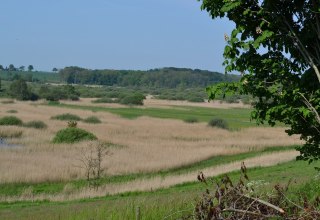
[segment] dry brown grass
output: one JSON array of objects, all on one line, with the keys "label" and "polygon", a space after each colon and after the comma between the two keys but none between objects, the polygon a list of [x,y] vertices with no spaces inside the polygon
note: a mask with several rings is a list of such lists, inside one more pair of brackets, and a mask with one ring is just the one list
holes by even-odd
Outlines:
[{"label": "dry brown grass", "polygon": [[271,146],[285,146],[302,143],[297,137],[288,137],[284,132],[284,128],[250,128],[235,132],[218,129],[208,129],[205,123],[190,124],[177,120],[161,119],[142,117],[135,120],[124,119],[112,114],[100,112],[94,113],[90,111],[66,109],[55,107],[51,107],[25,102],[17,102],[13,104],[0,105],[0,117],[7,115],[6,111],[12,109],[18,110],[17,116],[25,122],[33,120],[41,120],[49,126],[46,130],[38,130],[29,128],[13,127],[0,127],[0,131],[5,130],[18,130],[23,132],[22,137],[8,141],[25,147],[14,149],[0,149],[0,183],[11,182],[36,182],[68,180],[78,178],[83,178],[83,170],[77,168],[79,153],[90,145],[86,142],[71,145],[67,144],[52,144],[51,141],[55,133],[66,126],[66,121],[50,120],[51,116],[64,113],[70,113],[78,115],[83,118],[94,115],[101,119],[102,123],[93,125],[79,122],[78,127],[83,128],[95,134],[99,140],[122,146],[110,148],[112,155],[105,160],[102,165],[108,168],[106,171],[109,175],[139,172],[156,171],[188,164],[203,160],[216,155],[238,154],[238,153],[261,149]]},{"label": "dry brown grass", "polygon": [[[83,188],[79,190],[74,189],[71,185],[66,185],[62,193],[52,195],[46,194],[34,195],[32,192],[32,188],[27,188],[20,196],[8,197],[1,197],[0,201],[6,201],[8,202],[30,200],[39,200],[62,201],[86,198],[99,197],[107,195],[113,195],[126,192],[141,191],[152,191],[156,189],[169,187],[178,184],[195,181],[198,172],[194,171],[186,174],[178,175],[174,175],[163,177],[156,177],[149,179],[140,179],[118,184],[107,184],[102,186],[97,189],[90,187]],[[246,165],[247,168],[260,166],[263,167],[271,166],[282,162],[286,162],[294,159],[297,155],[297,151],[288,151],[286,152],[280,152],[263,155],[247,159],[243,161]],[[238,170],[241,165],[241,161],[230,163],[204,169],[203,172],[207,177],[215,176],[232,171]]]},{"label": "dry brown grass", "polygon": [[[180,107],[187,106],[200,107],[225,109],[234,108],[249,108],[250,106],[251,105],[246,105],[240,102],[238,103],[227,103],[218,101],[214,101],[198,103],[185,101],[173,100],[165,100],[155,99],[152,95],[148,95],[144,101],[144,105],[142,106],[136,106],[139,108],[153,107],[156,108],[170,108],[173,106]],[[115,108],[128,107],[125,105],[118,104],[116,103],[97,103],[93,104],[92,101],[97,99],[95,98],[81,98],[78,102],[82,105],[90,106],[90,105]],[[72,101],[62,101],[62,103],[70,104],[74,104],[74,102]]]}]

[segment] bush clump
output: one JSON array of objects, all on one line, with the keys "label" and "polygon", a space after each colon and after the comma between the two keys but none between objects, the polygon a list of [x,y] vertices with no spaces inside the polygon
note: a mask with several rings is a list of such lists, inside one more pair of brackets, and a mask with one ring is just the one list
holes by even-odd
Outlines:
[{"label": "bush clump", "polygon": [[53,143],[73,143],[82,141],[87,140],[96,140],[97,138],[95,135],[85,130],[79,128],[73,127],[68,127],[57,132],[57,133],[53,140]]},{"label": "bush clump", "polygon": [[25,127],[39,129],[46,129],[47,127],[47,126],[44,122],[40,121],[32,121],[25,123],[24,126]]},{"label": "bush clump", "polygon": [[69,85],[65,85],[63,86],[51,87],[45,86],[41,86],[39,90],[40,97],[49,101],[69,100],[71,100],[75,101],[79,100],[79,92],[77,92],[74,86]]},{"label": "bush clump", "polygon": [[14,104],[15,103],[14,100],[2,100],[1,103],[4,104]]},{"label": "bush clump", "polygon": [[195,102],[200,103],[204,102],[204,99],[202,97],[196,96],[191,96],[187,98],[187,101],[191,102]]},{"label": "bush clump", "polygon": [[186,123],[197,123],[198,121],[198,119],[196,118],[188,118],[184,120]]},{"label": "bush clump", "polygon": [[58,115],[51,117],[51,119],[61,120],[70,121],[81,121],[81,118],[78,116],[73,114],[68,113],[64,114]]},{"label": "bush clump", "polygon": [[212,127],[216,127],[224,129],[228,129],[228,124],[224,119],[216,118],[211,120],[208,123],[208,125]]},{"label": "bush clump", "polygon": [[119,102],[118,99],[114,99],[106,97],[102,97],[104,98],[100,98],[92,101],[92,103],[118,103]]},{"label": "bush clump", "polygon": [[8,110],[7,113],[18,113],[18,111],[16,110]]},{"label": "bush clump", "polygon": [[90,116],[92,117],[89,117],[83,120],[83,121],[87,123],[96,124],[101,123],[101,120],[98,118],[94,116]]},{"label": "bush clump", "polygon": [[23,125],[23,124],[22,120],[14,116],[6,116],[1,118],[0,119],[0,125],[14,125],[19,126]]},{"label": "bush clump", "polygon": [[120,100],[120,104],[129,105],[143,105],[143,101],[146,97],[142,94],[137,93],[135,94],[129,95],[124,97]]},{"label": "bush clump", "polygon": [[23,133],[22,131],[10,130],[0,130],[0,139],[3,138],[19,138],[21,137]]}]

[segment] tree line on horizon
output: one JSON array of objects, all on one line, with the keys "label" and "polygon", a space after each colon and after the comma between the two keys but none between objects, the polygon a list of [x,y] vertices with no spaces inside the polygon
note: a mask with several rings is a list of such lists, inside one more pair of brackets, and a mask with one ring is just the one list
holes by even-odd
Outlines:
[{"label": "tree line on horizon", "polygon": [[168,67],[164,68],[147,70],[148,71],[134,70],[92,70],[74,66],[66,67],[58,72],[61,80],[69,84],[88,84],[112,86],[122,86],[124,87],[129,86],[140,87],[138,86],[151,87],[171,88],[182,87],[206,87],[206,86],[221,82],[230,82],[239,81],[240,77],[232,74],[225,75],[221,73],[208,71],[204,70],[183,68]]},{"label": "tree line on horizon", "polygon": [[[0,64],[0,71],[25,71],[26,69],[27,68],[23,65],[19,66],[21,67],[16,67],[12,64],[11,64],[8,66],[4,67],[4,66]],[[34,69],[33,65],[28,65],[27,70],[28,71],[30,72],[34,70]]]}]

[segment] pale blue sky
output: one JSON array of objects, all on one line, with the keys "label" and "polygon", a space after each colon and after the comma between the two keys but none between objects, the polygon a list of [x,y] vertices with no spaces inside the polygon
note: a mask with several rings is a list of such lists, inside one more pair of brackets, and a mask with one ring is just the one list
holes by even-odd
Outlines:
[{"label": "pale blue sky", "polygon": [[54,67],[61,68],[74,65],[94,69],[139,69],[143,70],[164,67],[180,67],[204,69],[223,72],[223,49],[225,45],[224,38],[224,33],[230,33],[233,24],[225,20],[212,20],[206,11],[200,11],[200,3],[196,0],[1,0],[0,27],[0,64],[6,66],[12,63],[17,67],[32,64],[36,70],[50,70]]}]

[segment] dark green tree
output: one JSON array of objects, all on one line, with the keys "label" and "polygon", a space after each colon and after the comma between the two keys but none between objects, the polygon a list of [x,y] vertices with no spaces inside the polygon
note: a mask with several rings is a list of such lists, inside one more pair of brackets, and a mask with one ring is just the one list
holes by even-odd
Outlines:
[{"label": "dark green tree", "polygon": [[1,64],[0,66],[0,69],[1,71],[5,69],[4,68]]},{"label": "dark green tree", "polygon": [[9,67],[9,71],[16,71],[16,69],[13,64],[10,64]]},{"label": "dark green tree", "polygon": [[20,72],[21,71],[25,71],[25,65],[24,67],[23,65],[19,67]]},{"label": "dark green tree", "polygon": [[29,65],[28,67],[28,71],[33,71],[34,68],[33,65]]},{"label": "dark green tree", "polygon": [[226,84],[211,87],[207,89],[211,99],[228,92],[238,92],[242,94],[252,94],[257,100],[254,104],[254,110],[251,116],[260,123],[267,122],[273,126],[278,120],[291,128],[287,130],[288,135],[299,134],[305,142],[303,146],[298,148],[301,154],[298,158],[312,161],[320,158],[320,71],[320,0],[298,0],[294,1],[272,0],[202,0],[202,9],[207,10],[213,18],[225,17],[234,22],[236,26],[230,35],[225,35],[226,45],[224,52],[226,72],[237,71],[243,74],[240,83]]},{"label": "dark green tree", "polygon": [[21,79],[16,79],[18,80],[13,81],[10,86],[9,89],[8,93],[12,96],[11,97],[15,98],[19,100],[35,100],[37,99],[37,95],[36,95],[30,91],[27,84],[25,80]]},{"label": "dark green tree", "polygon": [[58,69],[54,67],[52,70],[54,72],[58,72]]}]

